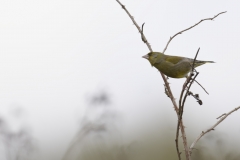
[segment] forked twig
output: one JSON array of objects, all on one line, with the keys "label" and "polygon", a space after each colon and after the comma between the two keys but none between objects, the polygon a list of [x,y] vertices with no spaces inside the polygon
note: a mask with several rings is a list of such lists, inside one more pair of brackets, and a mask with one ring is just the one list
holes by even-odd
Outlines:
[{"label": "forked twig", "polygon": [[[201,48],[199,48],[196,53],[195,57],[193,61],[192,68],[192,70],[190,74],[187,78],[184,84],[180,95],[179,104],[178,122],[177,125],[176,136],[175,140],[177,152],[179,160],[181,159],[180,155],[178,142],[179,132],[179,127],[182,120],[183,113],[184,109],[185,102],[192,84],[196,77],[197,77],[198,73],[198,71],[194,77],[194,73],[193,75],[194,70],[195,62],[200,49]],[[185,147],[186,149],[187,147],[187,150],[185,149],[185,153],[188,158],[190,158],[190,153],[188,149],[187,143],[187,138],[184,143]],[[183,96],[183,94],[184,95],[184,99]],[[187,91],[186,89],[187,87]],[[184,94],[185,93],[185,96]]]},{"label": "forked twig", "polygon": [[[193,148],[195,145],[200,139],[202,137],[207,133],[215,129],[216,126],[218,125],[231,114],[239,109],[240,109],[240,105],[239,107],[235,108],[229,112],[227,113],[225,113],[220,116],[222,118],[218,121],[216,122],[218,123],[216,123],[211,127],[205,131],[201,131],[203,132],[199,135],[198,139],[197,137],[196,139],[191,145],[189,151],[190,149],[190,153],[192,153]],[[219,118],[218,116],[217,120]]]},{"label": "forked twig", "polygon": [[[194,68],[196,59],[199,52],[200,48],[199,48],[196,55],[195,56],[192,67],[192,74],[195,69]],[[207,94],[209,94],[203,86],[195,79],[194,80]],[[219,15],[218,13],[217,17]]]},{"label": "forked twig", "polygon": [[[183,109],[183,107],[181,112],[180,112],[172,93],[168,82],[164,74],[160,72],[165,84],[165,91],[171,100],[173,104],[178,117],[178,129],[177,129],[179,132],[179,126],[182,133],[183,142],[185,151],[186,159],[189,160],[191,159],[186,137],[184,126],[182,121],[182,117]],[[141,37],[142,41],[146,44],[150,51],[151,52],[153,51],[143,32],[144,22],[141,29],[136,22],[133,17],[128,11],[124,5],[118,0],[115,0],[118,2],[128,15],[134,24],[137,28],[141,35]],[[171,36],[168,42],[162,53],[164,53],[166,50],[172,39],[178,35],[196,26],[202,22],[203,21],[208,20],[212,20],[221,14],[225,13],[227,12],[222,12],[211,18],[203,19],[196,24],[188,28],[177,33],[172,37]],[[194,76],[194,77],[192,80],[190,76],[188,82],[190,85],[187,91],[188,94],[189,90],[189,89],[191,86],[196,77],[197,77],[198,73]],[[180,153],[178,148],[177,146],[179,160],[180,158],[181,160]],[[186,99],[186,96],[184,96],[184,99],[182,104],[184,104]],[[179,106],[180,108],[181,104],[181,102]],[[194,62],[193,65],[194,67]],[[195,58],[196,60],[196,57]],[[193,70],[192,71],[193,73]]]},{"label": "forked twig", "polygon": [[[143,32],[143,28],[144,24],[142,26],[142,31],[141,29],[136,22],[133,17],[122,3],[119,0],[115,0],[118,2],[128,15],[140,33],[141,35],[142,40],[147,46],[151,52],[153,51],[145,36]],[[173,104],[175,110],[178,116],[178,114],[179,110],[174,97],[171,90],[168,82],[164,74],[160,72],[161,75],[165,84],[165,90],[167,93],[167,94],[171,100]],[[182,136],[186,138],[185,131],[184,130],[183,122],[181,120],[180,126],[182,134],[183,135],[185,135],[185,136]]]},{"label": "forked twig", "polygon": [[199,22],[192,26],[179,32],[174,35],[175,36],[170,37],[169,41],[168,41],[166,46],[163,51],[164,54],[169,44],[172,40],[172,39],[178,35],[183,33],[184,32],[193,28],[198,25],[202,22],[208,20],[213,20],[218,16],[221,14],[223,14],[227,12],[228,11],[223,11],[225,12],[221,12],[214,16],[215,17],[203,19],[199,21]]},{"label": "forked twig", "polygon": [[[151,47],[149,42],[147,40],[143,32],[139,26],[136,22],[133,17],[122,3],[118,0],[115,0],[118,2],[128,15],[138,30],[141,35],[142,40],[147,46],[151,53],[153,51]],[[178,107],[175,101],[175,99],[172,93],[168,82],[164,74],[160,72],[161,75],[165,84],[165,86],[167,90],[169,96],[174,106],[175,111],[178,112]],[[142,29],[144,25],[143,23],[142,27]]]},{"label": "forked twig", "polygon": [[[141,37],[143,41],[147,46],[150,51],[153,52],[152,48],[151,47],[150,42],[149,44],[144,34],[143,33],[143,32],[137,23],[134,19],[134,18],[129,12],[126,8],[125,5],[123,5],[119,0],[115,0],[118,2],[128,15],[138,30],[141,35]],[[142,29],[144,25],[145,24],[143,24]]]}]

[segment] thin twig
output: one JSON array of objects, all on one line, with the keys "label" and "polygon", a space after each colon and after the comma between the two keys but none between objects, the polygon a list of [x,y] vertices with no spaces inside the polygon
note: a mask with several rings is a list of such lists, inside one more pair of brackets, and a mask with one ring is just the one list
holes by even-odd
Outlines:
[{"label": "thin twig", "polygon": [[[199,48],[196,55],[195,56],[192,67],[192,73],[193,73],[196,59],[199,52],[200,48]],[[209,94],[205,89],[198,81],[194,79],[195,82],[208,94]],[[219,15],[219,14],[218,13],[218,15]]]},{"label": "thin twig", "polygon": [[165,86],[167,90],[167,94],[171,100],[173,104],[175,110],[178,115],[179,109],[177,105],[174,97],[171,90],[168,82],[165,75],[164,74],[160,72],[161,75],[165,84]]},{"label": "thin twig", "polygon": [[220,116],[215,119],[218,119],[226,115],[226,113],[225,113]]},{"label": "thin twig", "polygon": [[92,132],[101,131],[107,130],[106,129],[105,125],[101,124],[97,124],[87,123],[85,124],[84,124],[72,141],[70,144],[70,145],[64,154],[62,158],[62,160],[68,160],[71,152],[77,145],[81,143],[81,142],[84,138],[87,135]]},{"label": "thin twig", "polygon": [[204,90],[207,94],[209,94],[205,88],[195,79],[194,81]]},{"label": "thin twig", "polygon": [[[178,158],[180,160],[181,160],[181,152],[179,150],[178,139],[178,135],[175,140],[176,147]],[[179,128],[177,131],[178,133],[176,134],[179,134]]]},{"label": "thin twig", "polygon": [[[193,77],[193,74],[191,74],[187,79],[188,83],[187,81],[186,88],[189,82],[189,84],[190,84],[185,94],[182,104],[181,105],[181,101],[178,103],[180,103],[179,106],[179,111],[178,120],[176,134],[176,139],[175,139],[177,151],[178,151],[178,155],[180,155],[179,151],[178,150],[178,145],[179,129],[179,125],[182,130],[181,122],[182,124],[182,118],[184,109],[184,105],[186,100],[187,94],[188,93],[193,81],[190,81],[192,75]],[[189,149],[187,143],[186,134],[182,132],[182,135],[183,143],[185,151],[186,159],[189,160],[191,159]],[[193,80],[197,77],[198,73],[194,76]],[[184,129],[183,127],[183,131],[185,131]]]},{"label": "thin twig", "polygon": [[173,38],[180,34],[181,34],[186,31],[191,29],[192,28],[193,28],[198,25],[202,22],[208,20],[213,20],[218,16],[221,14],[223,14],[227,12],[228,11],[222,12],[221,12],[214,16],[215,17],[203,19],[199,21],[199,22],[192,26],[177,33],[173,36],[171,37],[170,38],[165,47],[163,51],[164,54],[169,44],[172,40]]},{"label": "thin twig", "polygon": [[[175,140],[177,152],[179,160],[181,159],[180,155],[178,142],[179,132],[179,127],[182,120],[183,112],[186,99],[187,96],[192,84],[196,77],[197,77],[198,73],[194,76],[194,73],[193,75],[194,69],[194,67],[197,56],[199,52],[200,48],[199,48],[196,53],[193,62],[192,66],[192,70],[190,74],[187,78],[184,84],[180,95],[179,104],[178,122],[177,125],[176,136]],[[188,149],[187,142],[187,138],[184,142],[184,145],[186,145],[185,151],[186,157],[187,155],[189,159],[190,157],[190,153]],[[184,93],[185,91],[185,95],[183,100],[182,100]],[[193,79],[192,76],[193,76],[195,77]],[[187,92],[186,90],[187,87]],[[189,83],[189,87],[188,85]]]},{"label": "thin twig", "polygon": [[[184,82],[183,88],[180,95],[179,104],[178,120],[176,132],[176,136],[175,141],[177,152],[179,160],[181,160],[181,154],[179,150],[178,140],[179,134],[179,128],[182,121],[182,115],[181,117],[183,110],[182,110],[183,108],[181,107],[182,97],[183,96],[185,89],[186,91],[187,84],[189,83],[190,79],[191,78],[187,78],[185,84]],[[193,74],[189,75],[192,76],[192,75]]]},{"label": "thin twig", "polygon": [[240,110],[240,106],[236,108],[235,108],[229,112],[222,115],[219,117],[223,117],[218,121],[216,122],[218,123],[216,123],[211,127],[205,131],[202,131],[202,132],[191,145],[189,151],[190,149],[190,153],[192,153],[193,148],[195,145],[200,139],[202,137],[207,133],[215,129],[216,126],[218,125],[232,113],[238,110],[239,108]]},{"label": "thin twig", "polygon": [[184,106],[186,99],[188,95],[187,93],[188,93],[190,88],[193,83],[193,82],[196,78],[198,76],[199,72],[197,72],[193,79],[190,81],[189,86],[183,99],[182,106]]},{"label": "thin twig", "polygon": [[142,41],[147,44],[148,42],[145,37],[143,33],[143,30],[145,23],[142,24],[141,37]]},{"label": "thin twig", "polygon": [[[183,109],[187,95],[187,94],[189,91],[193,82],[197,76],[198,75],[198,71],[197,74],[196,73],[195,77],[193,73],[194,71],[195,62],[199,52],[200,48],[199,47],[196,53],[195,57],[193,61],[192,67],[192,71],[190,75],[187,78],[183,86],[183,88],[180,95],[179,104],[179,119],[180,117],[179,121],[180,120],[182,119]],[[186,89],[187,87],[187,90],[185,94],[183,102],[182,99],[183,95]],[[192,76],[194,76],[194,77],[193,79]],[[189,87],[188,85],[189,83]],[[179,125],[178,126],[179,128]]]},{"label": "thin twig", "polygon": [[118,2],[128,15],[134,24],[137,28],[139,32],[141,35],[142,39],[147,46],[150,51],[153,52],[153,51],[150,44],[148,42],[146,38],[141,29],[134,19],[134,18],[129,12],[126,8],[125,5],[123,5],[119,0],[115,0]]},{"label": "thin twig", "polygon": [[198,55],[200,48],[201,47],[199,47],[196,54],[194,59],[193,62],[192,69],[192,73],[193,73],[196,59]]}]

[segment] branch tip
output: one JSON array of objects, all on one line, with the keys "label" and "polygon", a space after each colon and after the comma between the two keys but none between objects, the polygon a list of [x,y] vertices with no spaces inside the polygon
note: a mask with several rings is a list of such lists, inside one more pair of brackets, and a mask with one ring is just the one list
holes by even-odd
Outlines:
[{"label": "branch tip", "polygon": [[192,152],[194,145],[207,133],[213,130],[215,130],[216,125],[217,126],[231,114],[239,109],[240,109],[240,106],[236,108],[227,113],[222,114],[220,117],[221,117],[220,120],[219,120],[211,127],[205,131],[202,131],[202,132],[191,145],[190,147],[190,151]]}]

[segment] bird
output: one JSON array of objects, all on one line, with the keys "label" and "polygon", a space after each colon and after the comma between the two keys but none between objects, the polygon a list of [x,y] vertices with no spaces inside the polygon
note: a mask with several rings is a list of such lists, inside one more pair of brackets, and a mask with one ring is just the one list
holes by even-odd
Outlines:
[{"label": "bird", "polygon": [[188,76],[188,74],[192,69],[193,61],[194,63],[194,68],[198,67],[206,63],[216,63],[212,61],[207,61],[195,60],[190,58],[177,56],[166,55],[160,52],[151,52],[141,57],[147,59],[153,67],[154,67],[167,76],[173,78],[183,78]]}]

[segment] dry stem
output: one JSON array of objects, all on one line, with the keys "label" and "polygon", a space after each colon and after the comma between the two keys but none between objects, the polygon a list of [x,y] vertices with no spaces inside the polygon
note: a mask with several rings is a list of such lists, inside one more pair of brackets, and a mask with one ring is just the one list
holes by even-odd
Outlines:
[{"label": "dry stem", "polygon": [[[142,26],[142,31],[141,29],[134,19],[133,17],[122,3],[118,0],[115,0],[118,2],[128,15],[140,33],[141,35],[142,40],[147,46],[151,52],[153,51],[145,36],[143,32],[143,28],[144,24]],[[178,116],[178,110],[179,110],[174,97],[171,90],[168,82],[166,76],[162,73],[160,72],[161,75],[165,84],[165,88],[167,89],[167,94],[171,100],[173,104],[175,110]],[[185,142],[187,141],[183,139],[186,139],[186,134],[185,134],[183,122],[181,121],[180,125],[181,131],[183,136],[182,137],[184,142]],[[186,145],[188,144],[184,145],[184,146],[188,146]]]},{"label": "dry stem", "polygon": [[169,41],[168,41],[166,46],[163,51],[163,54],[165,52],[168,46],[172,39],[178,35],[183,33],[184,32],[193,28],[198,25],[202,22],[206,20],[213,20],[218,16],[221,14],[228,12],[226,10],[225,12],[221,12],[214,16],[215,17],[203,19],[199,21],[199,22],[192,26],[179,32],[174,35],[175,36],[170,37]]},{"label": "dry stem", "polygon": [[[240,106],[236,108],[235,108],[229,112],[227,113],[225,113],[220,116],[222,118],[218,121],[216,122],[218,123],[216,123],[211,127],[205,131],[202,131],[202,132],[196,140],[191,144],[190,148],[189,150],[191,154],[193,149],[193,148],[195,145],[200,139],[202,137],[207,133],[215,129],[216,126],[218,125],[232,113],[238,110],[239,108],[240,110]],[[217,120],[219,118],[218,116]]]},{"label": "dry stem", "polygon": [[[118,0],[115,0],[118,2],[128,15],[136,27],[140,33],[142,38],[142,41],[146,44],[148,48],[151,52],[153,51],[143,32],[139,26],[134,19],[134,18],[129,12],[123,4]],[[175,100],[175,99],[171,91],[169,84],[165,75],[164,74],[160,72],[161,75],[164,81],[165,85],[166,88],[170,98],[174,106],[175,111],[178,112],[178,108],[176,103]],[[142,27],[143,29],[143,25],[144,25],[143,23]]]},{"label": "dry stem", "polygon": [[[172,93],[168,82],[166,76],[162,73],[160,72],[161,75],[165,84],[165,88],[167,92],[167,94],[171,100],[173,104],[178,117],[178,128],[180,127],[181,132],[185,151],[186,159],[189,160],[191,159],[189,149],[187,143],[186,135],[182,119],[183,107],[181,113],[179,113],[179,109],[177,105],[174,97]],[[143,32],[143,28],[144,24],[142,26],[142,30],[136,22],[133,17],[122,3],[118,0],[115,0],[118,2],[128,15],[140,33],[141,35],[142,41],[146,44],[148,48],[151,52],[153,51]],[[171,36],[168,42],[162,53],[164,53],[166,50],[172,39],[178,35],[196,26],[202,22],[206,20],[212,20],[221,14],[225,13],[227,12],[222,12],[211,18],[209,18],[203,19],[194,25],[188,28],[177,33],[172,37]],[[196,75],[192,80],[192,82],[189,78],[190,86],[190,88],[192,84],[197,75],[196,73]],[[181,159],[180,153],[177,144],[177,148],[179,160]],[[187,97],[185,96],[183,102],[183,106]],[[176,138],[176,143],[178,144],[177,140]],[[179,130],[179,129],[177,129],[177,133]],[[178,105],[181,106],[181,103]],[[187,93],[189,90],[188,88],[188,90]],[[196,60],[196,57],[195,58]],[[195,60],[194,61],[195,63]]]},{"label": "dry stem", "polygon": [[193,80],[206,92],[209,96],[209,94],[205,88],[196,80]]},{"label": "dry stem", "polygon": [[126,10],[125,11],[128,15],[134,24],[136,26],[142,37],[143,42],[147,45],[148,49],[152,52],[153,51],[151,47],[146,38],[141,29],[134,19],[134,18],[128,11],[125,6],[126,5],[123,5],[119,0],[115,0],[121,5],[122,9]]},{"label": "dry stem", "polygon": [[[185,102],[188,95],[189,89],[190,91],[191,86],[198,74],[198,71],[194,77],[193,79],[192,77],[193,75],[195,62],[200,49],[200,47],[197,51],[197,52],[193,61],[192,69],[191,73],[187,78],[183,86],[180,96],[179,103],[179,107],[178,120],[176,134],[176,138],[175,140],[177,152],[179,160],[181,159],[180,155],[178,142],[179,132],[179,126],[181,125],[182,119],[184,108]],[[186,157],[188,157],[190,160],[190,153],[188,149],[187,140],[185,136],[182,137],[185,137],[183,143],[184,141],[184,145]],[[183,96],[184,92],[185,92],[184,99]],[[186,90],[187,88],[187,92]],[[186,149],[187,147],[187,151]],[[183,97],[183,100],[182,99]]]},{"label": "dry stem", "polygon": [[[179,129],[179,125],[183,124],[182,123],[182,117],[184,106],[189,90],[191,86],[198,74],[198,71],[197,73],[192,80],[192,74],[189,76],[184,84],[182,91],[180,95],[179,103],[179,107],[178,120],[177,129],[175,142],[176,144],[176,148],[179,160],[181,160],[178,144]],[[172,39],[178,35],[183,33],[184,32],[193,28],[200,24],[202,22],[206,20],[212,20],[214,19],[221,14],[226,13],[226,10],[225,12],[221,12],[219,13],[215,16],[211,18],[208,18],[200,20],[199,22],[192,26],[177,33],[174,36],[170,37],[170,38],[165,47],[163,51],[163,53],[165,52],[168,46],[172,40]],[[186,159],[189,160],[191,159],[190,155],[191,156],[189,148],[187,146],[187,139],[185,139],[183,138],[183,142],[185,150]],[[194,69],[194,66],[196,58],[198,54],[200,48],[199,48],[196,54],[193,62],[192,71],[191,73],[193,73]],[[186,88],[189,83],[189,86],[186,93],[185,94],[183,101],[182,102],[182,97]],[[183,130],[180,131],[184,131],[184,135],[185,135],[185,131],[183,126]],[[182,137],[185,137],[183,135],[182,133]],[[206,91],[205,88],[204,90]]]}]

